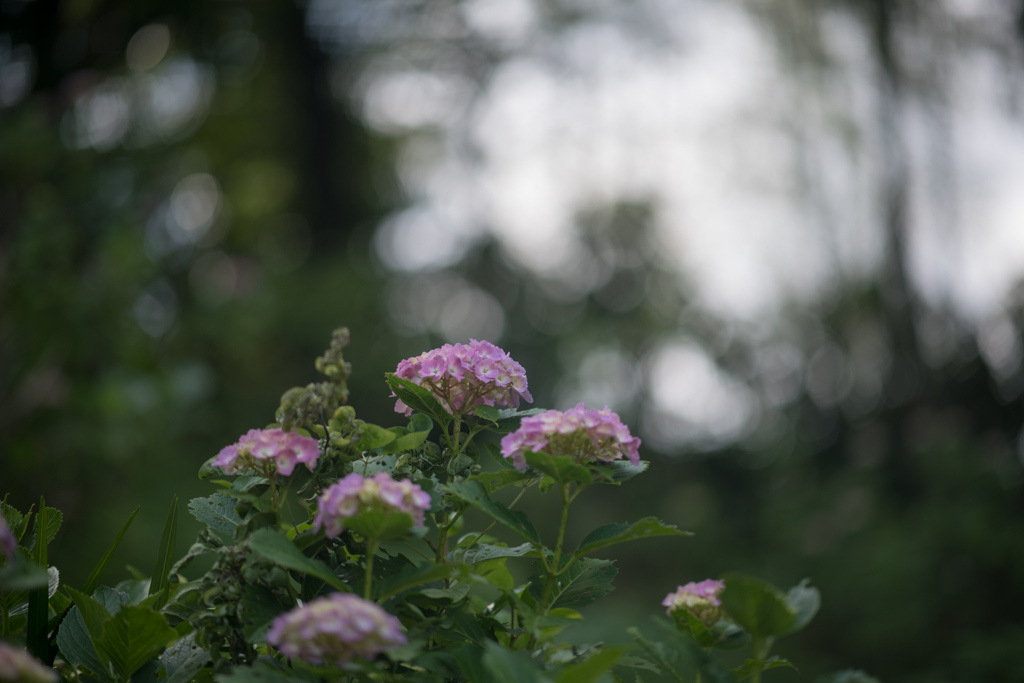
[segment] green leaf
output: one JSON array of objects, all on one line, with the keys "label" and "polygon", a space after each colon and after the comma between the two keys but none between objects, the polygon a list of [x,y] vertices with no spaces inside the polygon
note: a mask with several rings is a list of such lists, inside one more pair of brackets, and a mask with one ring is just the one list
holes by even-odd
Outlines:
[{"label": "green leaf", "polygon": [[110,562],[113,555],[131,524],[139,511],[138,506],[132,512],[112,543],[88,577],[85,583],[83,590],[84,594],[92,594],[97,587],[102,576]]},{"label": "green leaf", "polygon": [[[55,567],[51,566],[46,569],[47,581],[46,580],[47,591],[47,597],[48,601],[54,597],[60,584],[60,579],[59,570]],[[19,604],[9,610],[11,615],[19,615],[28,611],[28,594],[25,592],[15,594],[5,597],[18,599]],[[50,632],[57,626],[48,624],[46,632]],[[15,604],[13,600],[9,600],[8,604]]]},{"label": "green leaf", "polygon": [[208,497],[194,498],[189,502],[188,507],[193,517],[215,530],[226,535],[230,539],[234,539],[236,531],[243,521],[236,511],[236,501],[232,496],[216,493]]},{"label": "green leaf", "polygon": [[818,612],[821,600],[819,591],[809,585],[809,579],[804,579],[800,584],[790,589],[785,597],[790,608],[796,612],[796,620],[787,635],[800,630],[806,626]]},{"label": "green leaf", "polygon": [[74,606],[62,622],[57,632],[56,642],[62,657],[76,667],[83,667],[102,678],[106,679],[106,666],[96,652],[78,607]]},{"label": "green leaf", "polygon": [[489,495],[511,484],[534,478],[531,474],[513,469],[503,469],[496,472],[482,472],[469,478],[483,484]]},{"label": "green leaf", "polygon": [[563,485],[570,483],[576,483],[583,486],[593,483],[593,477],[589,469],[585,465],[577,464],[570,456],[553,456],[546,453],[526,453],[525,458],[529,465],[553,478],[558,484]]},{"label": "green leaf", "polygon": [[550,683],[550,681],[536,665],[521,652],[514,652],[494,642],[488,642],[481,662],[490,674],[486,680],[490,683]]},{"label": "green leaf", "polygon": [[332,572],[328,566],[319,560],[305,556],[284,533],[271,529],[260,529],[252,534],[247,541],[247,545],[252,551],[268,560],[285,568],[301,572],[317,578],[342,591],[349,592],[349,588]]},{"label": "green leaf", "polygon": [[509,570],[506,565],[507,558],[497,558],[473,565],[473,573],[488,583],[498,587],[499,589],[512,590],[515,585],[515,579]]},{"label": "green leaf", "polygon": [[29,525],[32,514],[30,509],[28,513],[23,514],[4,500],[0,504],[0,512],[7,523],[13,534],[19,543],[27,530]]},{"label": "green leaf", "polygon": [[[65,630],[65,645],[61,645],[61,651],[80,660],[79,662],[97,674],[107,675],[108,671],[109,656],[97,643],[101,638],[105,624],[112,618],[111,611],[108,607],[116,605],[118,612],[122,605],[116,592],[109,589],[98,590],[96,599],[66,585],[65,590],[76,604],[59,628],[58,637]],[[81,637],[84,631],[85,638]]]},{"label": "green leaf", "polygon": [[499,433],[506,433],[515,431],[520,427],[522,418],[543,413],[547,410],[543,408],[535,408],[525,410],[511,409],[507,409],[499,411],[499,418],[496,431]]},{"label": "green leaf", "polygon": [[154,595],[166,590],[164,597],[156,607],[162,607],[170,590],[170,583],[169,574],[173,565],[177,531],[177,510],[178,498],[176,494],[172,498],[172,502],[166,519],[150,584],[149,595]]},{"label": "green leaf", "polygon": [[429,417],[418,413],[413,415],[413,418],[423,418],[430,424],[426,429],[418,431],[410,431],[400,436],[379,451],[383,454],[398,453],[414,449],[420,446],[428,437],[433,426],[433,424]]},{"label": "green leaf", "polygon": [[468,480],[463,482],[451,483],[442,488],[454,497],[479,509],[535,545],[540,545],[539,537],[533,526],[522,512],[510,510],[503,505],[491,499],[480,481]]},{"label": "green leaf", "polygon": [[[117,613],[125,604],[132,604],[134,597],[138,597],[138,591],[125,590],[127,584],[133,583],[132,579],[119,583],[117,588],[112,588],[105,586],[99,587],[91,597],[101,605],[112,615]],[[71,589],[70,586],[65,586],[65,590],[70,593]]]},{"label": "green leaf", "polygon": [[27,600],[27,591],[48,585],[48,575],[47,570],[23,559],[19,556],[0,568],[0,605],[7,604],[9,607]]},{"label": "green leaf", "polygon": [[627,460],[620,460],[606,463],[591,463],[590,467],[593,472],[601,476],[596,480],[617,485],[634,477],[646,471],[649,467],[650,463],[642,460],[635,464]]},{"label": "green leaf", "polygon": [[401,538],[408,535],[414,524],[412,516],[403,512],[387,512],[376,510],[367,510],[345,519],[345,527],[365,537],[379,540],[385,540]]},{"label": "green leaf", "polygon": [[363,427],[363,432],[357,445],[360,450],[373,450],[385,446],[393,441],[398,437],[395,433],[377,425],[367,423]]},{"label": "green leaf", "polygon": [[295,672],[282,670],[266,661],[258,661],[252,666],[237,666],[224,673],[218,674],[215,679],[216,683],[309,683],[310,679]]},{"label": "green leaf", "polygon": [[786,600],[786,596],[771,584],[755,578],[736,574],[731,574],[724,577],[725,586],[720,597],[724,609],[734,621],[745,629],[755,638],[775,637],[790,632],[796,622],[797,611],[790,607]]},{"label": "green leaf", "polygon": [[192,679],[210,660],[210,654],[195,642],[196,634],[191,633],[176,641],[161,655],[160,660],[164,666],[166,674],[166,683],[189,683]]},{"label": "green leaf", "polygon": [[453,652],[456,662],[465,679],[469,681],[489,681],[489,676],[483,664],[483,650],[479,645],[485,645],[488,640],[481,640],[473,644],[467,643]]},{"label": "green leaf", "polygon": [[673,526],[664,524],[655,517],[648,517],[631,524],[627,523],[604,525],[591,532],[581,543],[574,554],[579,557],[597,550],[628,541],[659,536],[692,536],[692,532],[684,532]]},{"label": "green leaf", "polygon": [[673,610],[671,616],[677,628],[682,632],[688,632],[697,644],[703,648],[713,648],[725,650],[734,650],[745,646],[750,640],[750,635],[740,627],[730,621],[722,620],[709,627],[699,618],[685,610]]},{"label": "green leaf", "polygon": [[[503,456],[499,447],[495,444],[489,441],[482,441],[481,445],[483,449],[499,467],[502,471],[512,471],[519,472],[515,468],[511,460]],[[533,475],[523,473],[525,477],[529,477]]]},{"label": "green leaf", "polygon": [[489,422],[496,425],[501,418],[499,410],[491,406],[485,405],[479,405],[474,408],[472,415],[481,420]]},{"label": "green leaf", "polygon": [[786,667],[796,669],[788,660],[774,656],[760,662],[753,659],[748,659],[741,665],[732,669],[731,672],[737,681],[741,681],[750,676],[757,671],[764,671],[775,668]]},{"label": "green leaf", "polygon": [[[38,659],[47,664],[52,662],[48,642],[48,586],[44,585],[30,591],[28,598],[28,617],[26,639],[29,652]],[[41,496],[39,510],[36,516],[36,528],[33,556],[36,566],[47,567],[47,547],[50,538],[49,533],[51,528],[50,515],[56,511],[46,507],[44,500]]]},{"label": "green leaf", "polygon": [[465,581],[461,581],[453,586],[445,588],[425,588],[409,595],[405,599],[411,600],[411,596],[419,595],[429,599],[435,603],[440,603],[444,605],[453,605],[458,603],[465,599],[469,592],[470,588],[469,582]]},{"label": "green leaf", "polygon": [[449,559],[453,562],[460,562],[466,564],[473,564],[498,558],[519,557],[537,553],[535,547],[527,542],[518,546],[510,547],[488,544],[478,544],[466,550],[457,549],[449,553]]},{"label": "green leaf", "polygon": [[410,566],[399,573],[385,578],[380,587],[379,603],[414,587],[427,583],[449,579],[460,575],[461,571],[458,567],[446,564],[436,565],[432,562],[425,562],[417,566]]},{"label": "green leaf", "polygon": [[429,432],[434,428],[434,422],[430,417],[422,413],[414,413],[410,418],[409,424],[407,430],[408,433]]},{"label": "green leaf", "polygon": [[673,610],[670,615],[679,630],[683,632],[689,633],[696,643],[703,648],[713,647],[719,639],[719,635],[712,627],[708,627],[703,621],[685,609]]},{"label": "green leaf", "polygon": [[557,683],[595,683],[619,661],[632,648],[624,646],[603,648],[584,661],[568,665],[561,670],[557,678]]},{"label": "green leaf", "polygon": [[462,610],[450,610],[445,613],[451,617],[453,622],[455,631],[474,643],[481,646],[490,639],[487,633],[480,625],[474,615],[469,614]]},{"label": "green leaf", "polygon": [[[613,589],[612,581],[618,572],[611,561],[591,558],[583,558],[572,563],[556,581],[551,597],[550,608],[566,607],[577,608],[593,603],[603,597]],[[539,600],[547,579],[542,575],[536,575],[531,578],[531,594]]]},{"label": "green leaf", "polygon": [[694,679],[699,671],[701,680],[705,683],[734,683],[735,679],[725,667],[709,653],[701,648],[690,638],[682,636],[674,627],[663,620],[659,619],[654,622],[663,630],[666,639],[665,643],[653,642],[647,639],[635,628],[628,629],[644,650],[662,670],[662,673],[669,675],[681,683],[685,683]]},{"label": "green leaf", "polygon": [[661,643],[649,640],[635,627],[629,627],[626,632],[632,635],[639,645],[657,666],[660,673],[670,677],[679,683],[687,683],[695,677],[695,666],[684,656],[685,648],[677,648],[667,647]]},{"label": "green leaf", "polygon": [[446,428],[453,418],[430,391],[409,380],[399,377],[392,373],[386,373],[386,380],[395,395],[414,411],[423,413],[431,417]]},{"label": "green leaf", "polygon": [[[45,531],[45,541],[47,545],[53,541],[61,526],[63,517],[62,513],[58,510],[52,507],[47,509],[45,523],[43,524]],[[36,519],[37,528],[29,548],[30,553],[34,553],[39,537],[40,516],[37,512]]]},{"label": "green leaf", "polygon": [[97,652],[108,659],[122,679],[127,679],[151,659],[159,654],[172,642],[179,637],[178,631],[169,626],[164,616],[150,607],[138,605],[125,605],[114,615],[104,623],[100,638],[92,640]]},{"label": "green leaf", "polygon": [[242,629],[246,642],[254,643],[262,639],[268,630],[273,619],[288,609],[280,603],[270,590],[262,586],[245,585],[239,607],[239,618],[242,623]]}]

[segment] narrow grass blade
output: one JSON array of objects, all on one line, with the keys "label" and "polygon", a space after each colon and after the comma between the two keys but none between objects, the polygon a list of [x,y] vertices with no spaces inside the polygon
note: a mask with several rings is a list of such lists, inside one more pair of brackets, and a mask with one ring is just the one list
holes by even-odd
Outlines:
[{"label": "narrow grass blade", "polygon": [[138,506],[132,512],[111,545],[88,577],[82,592],[87,595],[91,595],[99,585],[99,582],[120,542],[139,511]]},{"label": "narrow grass blade", "polygon": [[178,497],[174,494],[161,539],[156,564],[152,575],[149,593],[150,596],[158,594],[162,590],[167,589],[162,598],[158,600],[159,604],[154,605],[154,609],[159,610],[167,600],[170,586],[169,573],[173,565],[177,531],[177,517]]},{"label": "narrow grass blade", "polygon": [[[48,601],[49,597],[48,586],[43,586],[29,592],[28,620],[27,629],[27,646],[30,653],[37,658],[47,664],[52,662],[49,652],[48,639]],[[47,531],[49,523],[49,510],[45,505],[45,500],[41,498],[39,510],[36,516],[36,536],[33,555],[34,563],[46,570],[48,560],[47,555],[48,538]]]}]

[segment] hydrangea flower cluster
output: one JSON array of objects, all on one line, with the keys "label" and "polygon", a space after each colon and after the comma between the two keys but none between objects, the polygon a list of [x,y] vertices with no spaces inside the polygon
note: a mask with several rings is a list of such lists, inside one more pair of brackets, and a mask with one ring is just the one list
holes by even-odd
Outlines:
[{"label": "hydrangea flower cluster", "polygon": [[334,593],[296,608],[275,618],[267,635],[267,641],[290,658],[298,658],[316,665],[331,664],[342,666],[355,657],[372,659],[380,653],[394,648],[408,642],[398,619],[372,602],[352,594]]},{"label": "hydrangea flower cluster", "polygon": [[27,653],[24,649],[17,648],[0,640],[0,681],[12,681],[22,683],[56,683],[59,677],[56,671],[47,667]]},{"label": "hydrangea flower cluster", "polygon": [[550,410],[540,414],[523,418],[519,429],[505,436],[500,443],[503,457],[512,459],[515,467],[520,470],[526,469],[525,453],[543,451],[552,455],[569,455],[579,462],[596,460],[608,462],[627,457],[634,465],[639,462],[640,439],[632,436],[628,427],[606,406],[603,410],[588,409],[581,403],[572,409],[565,411]]},{"label": "hydrangea flower cluster", "polygon": [[419,486],[408,480],[395,481],[387,472],[381,472],[368,479],[357,473],[351,473],[326,489],[319,498],[319,507],[314,522],[314,530],[324,529],[328,538],[337,537],[344,529],[344,520],[368,509],[387,512],[403,512],[412,516],[415,526],[423,526],[424,514],[430,506],[430,496]]},{"label": "hydrangea flower cluster", "polygon": [[718,621],[721,616],[721,602],[719,595],[724,587],[724,582],[719,580],[707,579],[700,582],[692,582],[678,587],[677,591],[667,595],[662,604],[666,607],[668,615],[677,610],[685,610],[708,624],[712,624]]},{"label": "hydrangea flower cluster", "polygon": [[[471,339],[469,344],[449,344],[402,361],[398,366],[395,374],[431,391],[450,413],[468,413],[477,405],[500,406],[518,408],[521,398],[531,403],[533,399],[527,388],[527,380],[524,368],[501,349],[488,342]],[[396,403],[395,411],[411,416],[412,410],[400,398]]]},{"label": "hydrangea flower cluster", "polygon": [[274,463],[277,473],[287,476],[291,475],[297,463],[304,464],[312,472],[320,454],[318,440],[292,432],[286,432],[278,428],[270,429],[250,430],[235,443],[222,449],[212,464],[229,473],[256,466],[257,462]]},{"label": "hydrangea flower cluster", "polygon": [[17,551],[18,546],[18,542],[9,526],[4,518],[0,515],[0,554],[4,555],[9,560],[13,559]]}]

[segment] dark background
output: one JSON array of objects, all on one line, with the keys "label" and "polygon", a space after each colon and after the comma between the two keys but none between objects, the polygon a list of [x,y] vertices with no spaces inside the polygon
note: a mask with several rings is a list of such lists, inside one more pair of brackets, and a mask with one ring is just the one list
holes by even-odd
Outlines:
[{"label": "dark background", "polygon": [[[2,0],[0,16],[0,493],[24,510],[41,496],[64,512],[64,527],[51,552],[66,581],[79,583],[133,508],[142,509],[106,579],[127,577],[126,563],[148,573],[168,503],[208,492],[194,476],[200,464],[244,431],[270,422],[282,390],[316,379],[312,364],[337,325],[351,328],[352,402],[362,418],[385,425],[398,424],[382,378],[403,358],[448,341],[455,324],[410,324],[397,315],[421,287],[448,281],[501,309],[500,344],[526,367],[537,406],[569,407],[583,358],[600,345],[641,367],[625,384],[609,365],[606,387],[629,386],[630,398],[615,406],[643,438],[652,473],[619,490],[589,492],[580,502],[569,531],[578,535],[597,524],[655,514],[698,535],[678,542],[638,544],[618,554],[618,590],[591,613],[604,624],[594,637],[622,639],[625,625],[645,620],[676,585],[738,569],[789,586],[808,576],[823,592],[823,609],[811,628],[780,648],[800,664],[800,679],[841,667],[860,667],[887,681],[1016,681],[1024,679],[1024,502],[1019,441],[1021,414],[1021,294],[1012,288],[981,318],[922,295],[909,268],[916,166],[908,162],[900,112],[923,99],[939,124],[960,105],[943,69],[921,69],[921,50],[944,51],[947,65],[981,52],[1000,59],[1012,119],[1020,71],[1021,9],[1010,2],[964,13],[972,3],[854,0],[821,3],[734,3],[777,39],[799,87],[814,88],[809,72],[828,77],[828,41],[812,29],[825,11],[850,19],[867,47],[884,153],[874,175],[880,256],[864,276],[843,277],[777,308],[767,334],[704,303],[685,268],[656,256],[657,199],[607,195],[572,219],[584,259],[601,264],[606,275],[566,295],[484,229],[451,262],[422,270],[395,268],[378,226],[419,199],[404,187],[395,165],[417,132],[370,126],[359,104],[359,90],[387,60],[458,72],[473,86],[466,111],[490,88],[490,76],[523,45],[494,42],[475,30],[459,2],[356,2],[304,3]],[[742,430],[664,429],[673,408],[652,396],[651,342],[684,337],[756,406]],[[654,3],[626,3],[614,10],[552,0],[533,4],[537,30],[556,38],[597,18],[626,24],[654,16]],[[941,137],[925,170],[939,178],[955,162]],[[760,362],[766,348],[785,348],[789,365]],[[533,500],[531,509],[543,517],[551,501]],[[184,526],[179,552],[196,528]]]}]

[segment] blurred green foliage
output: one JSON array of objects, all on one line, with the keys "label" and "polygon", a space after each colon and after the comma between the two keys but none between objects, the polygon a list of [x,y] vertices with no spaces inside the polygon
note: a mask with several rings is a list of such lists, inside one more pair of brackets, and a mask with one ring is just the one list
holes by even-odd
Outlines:
[{"label": "blurred green foliage", "polygon": [[[391,171],[395,141],[371,132],[330,92],[347,82],[355,55],[327,56],[306,30],[300,4],[67,2],[4,3],[4,65],[30,54],[32,88],[0,109],[0,491],[23,510],[42,495],[66,517],[51,554],[73,558],[89,546],[104,547],[137,504],[143,507],[110,571],[131,563],[148,569],[171,494],[190,499],[202,490],[194,475],[200,464],[247,429],[270,423],[282,390],[317,379],[312,363],[336,325],[352,329],[350,389],[373,423],[395,424],[383,377],[399,360],[446,341],[426,334],[405,337],[388,314],[387,297],[420,281],[386,273],[370,248],[375,224],[402,201]],[[1024,639],[1024,484],[1017,442],[1021,416],[1020,374],[997,377],[981,359],[972,331],[948,312],[929,310],[907,290],[898,220],[891,228],[890,259],[874,281],[831,292],[815,309],[788,312],[785,341],[809,359],[827,345],[851,356],[862,329],[878,332],[889,358],[876,401],[824,401],[806,381],[771,418],[772,424],[742,442],[693,452],[645,447],[653,469],[627,492],[581,497],[579,529],[636,517],[635,507],[698,533],[672,550],[641,545],[618,563],[622,570],[604,618],[624,625],[645,619],[676,585],[733,569],[788,586],[810,576],[824,597],[815,630],[785,643],[779,653],[808,664],[803,676],[852,665],[888,681],[1016,681],[1024,677],[1019,652]],[[603,287],[569,302],[501,257],[496,245],[483,243],[451,270],[501,301],[506,317],[504,347],[527,368],[537,404],[548,406],[574,362],[599,339],[639,358],[649,340],[679,329],[700,343],[719,366],[754,384],[755,347],[725,322],[693,305],[675,274],[660,268],[641,237],[649,222],[643,203],[597,207],[587,223],[593,253],[633,251]],[[145,107],[147,86],[184,72],[181,120],[172,126]],[[129,68],[126,53],[141,28],[167,26],[171,41],[155,66]],[[862,2],[883,63],[892,67],[891,10],[904,3]],[[936,361],[914,326],[926,319],[952,348]],[[646,406],[637,401],[622,417],[639,425]],[[85,557],[73,584],[99,559]],[[1019,333],[1020,310],[1008,311]]]}]

